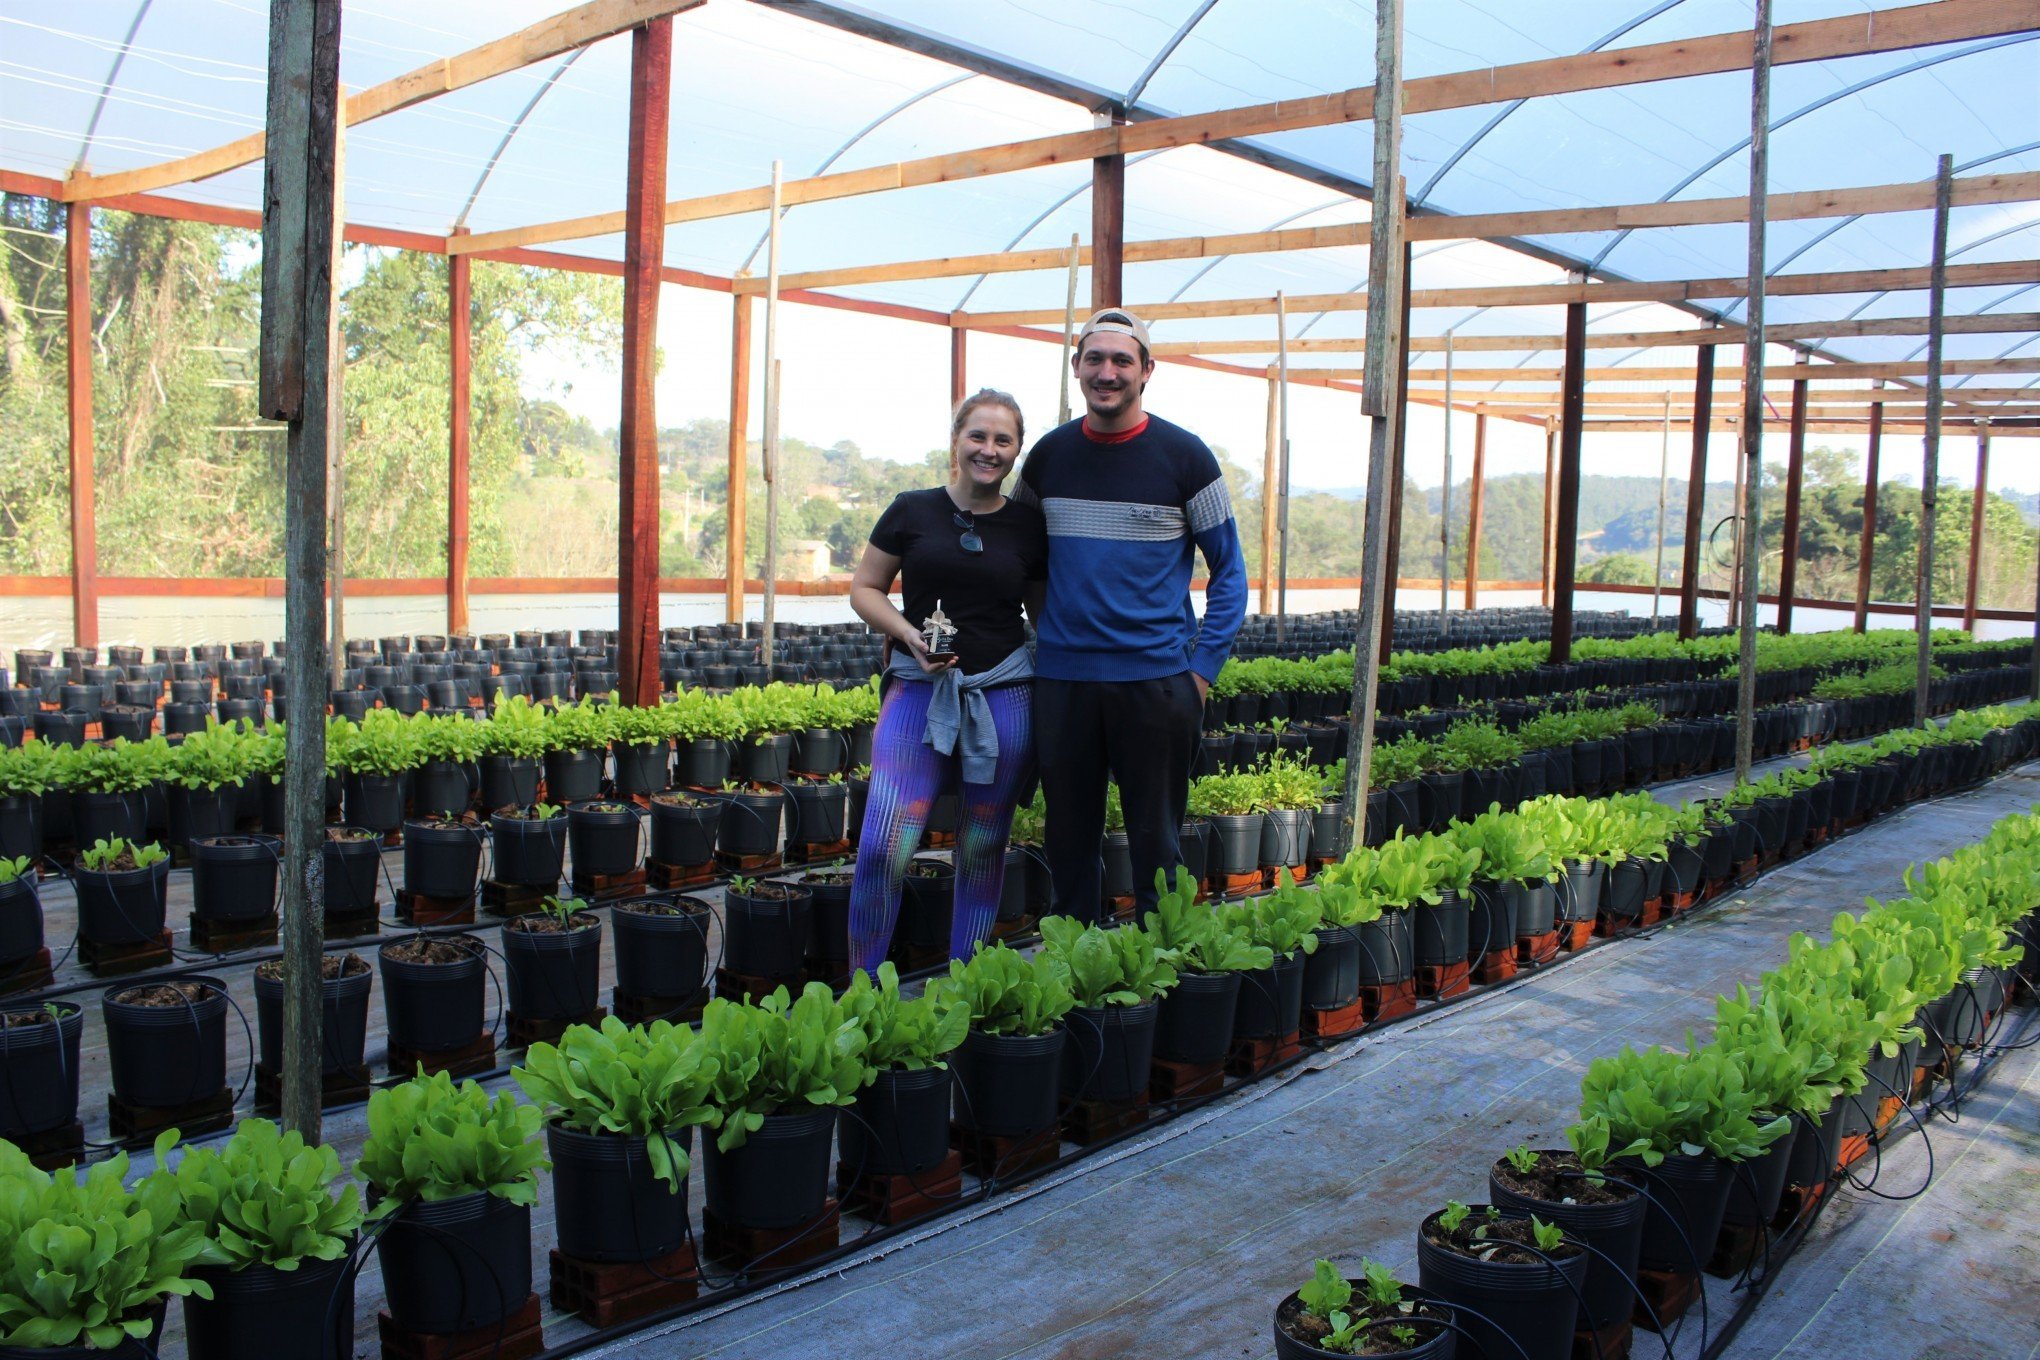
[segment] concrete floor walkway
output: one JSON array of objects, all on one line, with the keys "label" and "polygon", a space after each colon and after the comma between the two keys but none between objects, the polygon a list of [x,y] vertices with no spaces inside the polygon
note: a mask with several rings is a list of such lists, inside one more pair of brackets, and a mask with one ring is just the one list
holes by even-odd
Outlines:
[{"label": "concrete floor walkway", "polygon": [[[1687,1027],[1707,1025],[1714,995],[1771,967],[1795,930],[1823,931],[1834,912],[1895,891],[1904,866],[1977,840],[1995,819],[2040,799],[2040,766],[2028,766],[1967,794],[1912,808],[1769,875],[1746,894],[1647,936],[1617,942],[1550,973],[1349,1045],[1278,1084],[1262,1084],[1132,1144],[819,1275],[590,1353],[612,1358],[894,1356],[1017,1360],[1268,1356],[1272,1307],[1324,1255],[1350,1267],[1369,1254],[1414,1277],[1416,1222],[1449,1198],[1483,1199],[1486,1167],[1510,1145],[1552,1146],[1573,1116],[1585,1063],[1623,1043],[1681,1043]],[[1736,1356],[1848,1356],[1858,1359],[2027,1357],[2040,1337],[2040,1281],[2020,1225],[2034,1221],[2033,1054],[2008,1057],[1954,1128],[1937,1124],[1931,1136],[1942,1165],[1934,1192],[1909,1208],[1853,1193],[1831,1208],[1736,1344]],[[1915,1186],[1916,1137],[1888,1161],[1880,1188]],[[1680,1357],[1700,1353],[1697,1310],[1677,1342]],[[1724,1284],[1709,1289],[1716,1325],[1733,1304]],[[1932,1236],[1953,1229],[1959,1252]]]}]

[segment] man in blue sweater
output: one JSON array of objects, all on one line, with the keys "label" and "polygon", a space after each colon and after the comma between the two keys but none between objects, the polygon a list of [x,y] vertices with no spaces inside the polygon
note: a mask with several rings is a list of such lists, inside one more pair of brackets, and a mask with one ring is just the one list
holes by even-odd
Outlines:
[{"label": "man in blue sweater", "polygon": [[[1205,693],[1226,658],[1246,608],[1246,581],[1240,542],[1221,468],[1207,445],[1192,433],[1145,412],[1142,395],[1154,369],[1146,326],[1130,313],[1113,308],[1093,315],[1079,335],[1072,364],[1088,413],[1042,436],[1024,462],[1014,496],[1044,510],[1049,540],[1046,605],[1039,620],[1034,689],[1034,726],[1047,811],[1046,848],[1057,910],[1087,921],[1101,916],[1101,858],[1108,775],[1118,786],[1129,840],[1137,907],[1153,905],[1157,868],[1174,874]],[[1202,624],[1192,606],[1190,584],[1194,551],[1201,551],[1210,573]]]}]

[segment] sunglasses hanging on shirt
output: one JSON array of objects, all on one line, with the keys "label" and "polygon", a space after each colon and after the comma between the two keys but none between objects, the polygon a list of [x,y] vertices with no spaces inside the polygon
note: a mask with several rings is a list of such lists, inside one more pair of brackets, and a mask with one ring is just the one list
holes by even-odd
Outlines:
[{"label": "sunglasses hanging on shirt", "polygon": [[962,510],[952,510],[952,523],[960,529],[959,545],[965,553],[980,554],[984,551],[984,543],[977,530],[974,517],[971,512]]}]

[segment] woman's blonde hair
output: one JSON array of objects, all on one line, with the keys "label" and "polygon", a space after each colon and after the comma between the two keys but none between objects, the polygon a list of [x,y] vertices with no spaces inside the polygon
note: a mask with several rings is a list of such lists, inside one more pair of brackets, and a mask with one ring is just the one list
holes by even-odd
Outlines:
[{"label": "woman's blonde hair", "polygon": [[952,421],[951,442],[952,455],[971,413],[980,406],[993,405],[1002,407],[1010,411],[1014,418],[1018,440],[1024,443],[1024,416],[1016,399],[1008,393],[990,388],[983,388],[964,398],[956,407]]}]

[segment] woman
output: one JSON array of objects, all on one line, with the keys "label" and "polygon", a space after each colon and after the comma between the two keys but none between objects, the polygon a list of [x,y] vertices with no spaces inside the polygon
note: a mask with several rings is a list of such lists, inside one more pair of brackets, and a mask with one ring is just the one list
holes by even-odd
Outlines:
[{"label": "woman", "polygon": [[[905,877],[937,796],[960,787],[963,808],[956,843],[951,956],[965,959],[989,934],[1002,893],[1006,847],[1017,794],[1032,776],[1031,664],[1021,611],[1037,608],[1048,555],[1045,521],[1039,509],[1006,499],[1001,490],[1019,455],[1025,427],[1016,401],[1006,394],[985,388],[960,403],[953,418],[949,484],[900,494],[880,517],[852,581],[851,605],[861,619],[890,638],[885,697],[874,737],[871,777],[850,901],[850,966],[873,973],[888,954]],[[939,614],[953,630],[932,653],[924,629]],[[901,578],[904,613],[888,597],[896,577]]]}]

